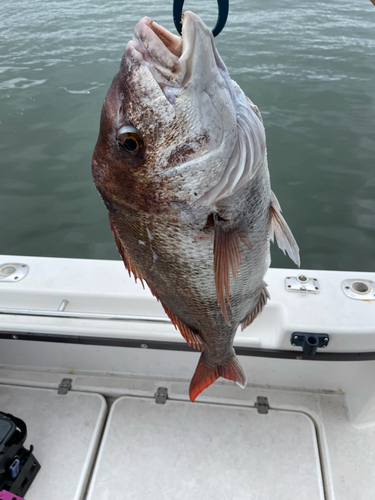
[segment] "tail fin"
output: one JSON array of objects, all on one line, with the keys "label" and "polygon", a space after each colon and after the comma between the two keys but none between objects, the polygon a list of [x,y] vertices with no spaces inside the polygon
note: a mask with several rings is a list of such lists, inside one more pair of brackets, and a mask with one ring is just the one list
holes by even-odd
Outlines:
[{"label": "tail fin", "polygon": [[244,388],[247,382],[247,377],[236,356],[234,354],[229,363],[222,365],[217,365],[212,368],[206,365],[202,359],[207,353],[202,353],[195,372],[190,384],[189,395],[192,402],[194,401],[199,394],[221,376],[222,377],[235,382],[242,388]]}]

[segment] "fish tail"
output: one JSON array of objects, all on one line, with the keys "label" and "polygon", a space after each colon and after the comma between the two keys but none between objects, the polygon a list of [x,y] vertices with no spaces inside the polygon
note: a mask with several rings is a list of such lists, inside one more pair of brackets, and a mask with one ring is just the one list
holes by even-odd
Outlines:
[{"label": "fish tail", "polygon": [[222,377],[235,382],[242,388],[244,388],[247,382],[246,374],[234,353],[233,356],[228,363],[222,365],[218,364],[213,367],[211,367],[204,363],[203,359],[206,355],[206,353],[202,353],[195,372],[191,381],[189,391],[189,395],[192,402],[194,401],[199,394],[221,376]]}]

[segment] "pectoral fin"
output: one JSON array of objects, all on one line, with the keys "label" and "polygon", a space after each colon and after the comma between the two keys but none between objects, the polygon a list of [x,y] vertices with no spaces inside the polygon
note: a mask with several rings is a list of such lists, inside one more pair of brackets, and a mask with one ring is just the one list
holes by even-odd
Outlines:
[{"label": "pectoral fin", "polygon": [[227,325],[231,326],[226,308],[225,297],[231,308],[230,297],[230,267],[235,281],[237,272],[241,261],[241,255],[240,242],[242,241],[250,247],[250,244],[241,228],[236,228],[228,231],[223,229],[217,219],[214,219],[214,269],[217,300]]},{"label": "pectoral fin", "polygon": [[275,234],[278,246],[284,253],[287,252],[289,256],[299,268],[300,264],[299,248],[287,223],[281,214],[281,207],[274,193],[272,191],[272,199],[270,208],[271,210],[270,239],[273,241]]}]

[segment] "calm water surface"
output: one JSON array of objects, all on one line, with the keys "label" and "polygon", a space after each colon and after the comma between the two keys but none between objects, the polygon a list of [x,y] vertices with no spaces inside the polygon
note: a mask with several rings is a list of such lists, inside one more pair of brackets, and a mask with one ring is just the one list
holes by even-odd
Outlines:
[{"label": "calm water surface", "polygon": [[[303,268],[375,271],[375,9],[369,0],[311,2],[306,0],[251,1],[231,0],[229,20],[224,31],[217,39],[218,48],[232,76],[261,110],[265,123],[272,185],[300,247]],[[102,101],[119,64],[125,46],[137,21],[146,14],[174,32],[171,1],[87,0],[36,1],[17,0],[2,3],[0,25],[0,253],[87,258],[119,259],[109,230],[106,211],[91,182],[91,156],[97,138]],[[210,27],[216,21],[216,0],[186,0],[185,7],[201,15]],[[288,267],[292,264],[275,246],[272,250],[272,266]]]}]

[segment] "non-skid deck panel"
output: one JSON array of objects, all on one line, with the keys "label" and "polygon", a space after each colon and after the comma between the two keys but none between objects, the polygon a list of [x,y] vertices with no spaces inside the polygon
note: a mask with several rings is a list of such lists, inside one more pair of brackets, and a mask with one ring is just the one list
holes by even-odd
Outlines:
[{"label": "non-skid deck panel", "polygon": [[25,446],[34,445],[34,455],[42,466],[26,495],[27,500],[79,500],[83,498],[88,479],[101,434],[107,410],[107,404],[101,395],[78,392],[70,392],[66,395],[58,395],[56,390],[28,388],[0,385],[0,411],[13,414],[26,422],[28,435]]},{"label": "non-skid deck panel", "polygon": [[117,498],[124,500],[204,499],[233,498],[237,500],[323,500],[324,496],[315,428],[311,419],[303,413],[271,410],[267,415],[260,414],[253,408],[185,402],[168,400],[165,405],[156,404],[154,399],[123,397],[115,402],[111,409],[88,493],[87,500],[110,500]]}]

